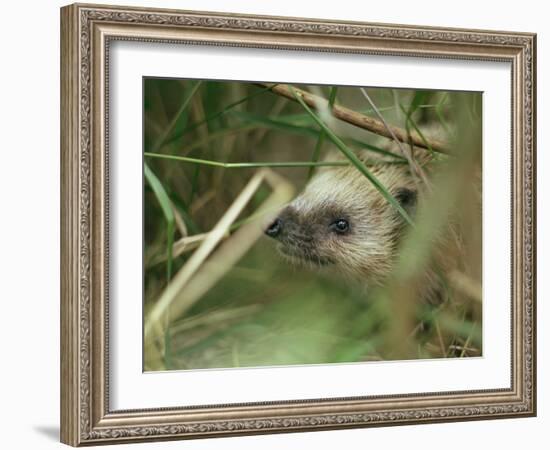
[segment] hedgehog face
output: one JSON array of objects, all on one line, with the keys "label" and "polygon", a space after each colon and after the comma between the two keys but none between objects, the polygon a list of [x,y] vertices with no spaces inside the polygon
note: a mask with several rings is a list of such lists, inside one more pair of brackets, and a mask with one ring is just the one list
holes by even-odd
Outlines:
[{"label": "hedgehog face", "polygon": [[311,210],[305,211],[297,208],[296,200],[281,212],[277,218],[265,231],[267,235],[279,241],[278,249],[282,254],[293,262],[319,266],[324,266],[338,263],[335,252],[330,248],[338,244],[338,240],[343,244],[348,236],[353,232],[349,217],[346,213],[335,208],[315,211]]},{"label": "hedgehog face", "polygon": [[[353,168],[341,168],[322,171],[310,181],[303,193],[281,211],[279,215],[265,230],[266,235],[277,240],[279,252],[292,263],[305,266],[334,268],[341,272],[368,278],[376,282],[380,281],[390,272],[396,253],[396,244],[404,226],[403,221],[397,212],[368,181]],[[416,198],[414,191],[401,185],[393,187],[393,195],[409,210]],[[395,179],[402,181],[402,174],[396,174]]]}]

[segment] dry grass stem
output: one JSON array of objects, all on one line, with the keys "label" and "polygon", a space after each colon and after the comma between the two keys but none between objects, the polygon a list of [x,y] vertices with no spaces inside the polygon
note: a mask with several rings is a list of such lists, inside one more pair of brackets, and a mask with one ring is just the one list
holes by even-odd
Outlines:
[{"label": "dry grass stem", "polygon": [[211,325],[219,323],[225,324],[228,321],[248,317],[259,309],[259,305],[251,305],[249,306],[223,309],[221,310],[216,310],[185,319],[186,320],[176,321],[171,327],[171,333],[176,334],[198,327]]},{"label": "dry grass stem", "polygon": [[275,205],[281,205],[292,197],[294,190],[291,184],[281,177],[268,169],[260,169],[251,179],[224,215],[209,233],[202,243],[165,289],[153,307],[145,322],[144,333],[144,341],[151,340],[153,331],[156,337],[161,330],[159,324],[164,314],[169,313],[171,318],[178,317],[225,274],[227,270],[241,258],[261,235],[263,231],[257,222],[247,223],[237,230],[212,256],[209,262],[214,264],[203,264],[230,229],[230,225],[234,222],[260,186],[263,181],[267,181],[272,189],[272,193],[265,201],[262,206],[268,210]]},{"label": "dry grass stem", "polygon": [[182,237],[186,237],[188,234],[187,225],[186,227],[185,223],[178,210],[174,206],[172,202],[171,204],[171,208],[173,212],[176,226]]}]

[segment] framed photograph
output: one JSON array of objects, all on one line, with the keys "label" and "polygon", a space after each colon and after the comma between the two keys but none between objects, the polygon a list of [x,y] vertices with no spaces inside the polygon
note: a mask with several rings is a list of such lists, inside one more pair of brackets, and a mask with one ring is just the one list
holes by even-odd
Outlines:
[{"label": "framed photograph", "polygon": [[62,183],[61,314],[61,441],[74,446],[98,444],[528,416],[536,414],[535,283],[535,137],[536,35],[528,33],[456,29],[75,4],[61,9],[61,169]]}]

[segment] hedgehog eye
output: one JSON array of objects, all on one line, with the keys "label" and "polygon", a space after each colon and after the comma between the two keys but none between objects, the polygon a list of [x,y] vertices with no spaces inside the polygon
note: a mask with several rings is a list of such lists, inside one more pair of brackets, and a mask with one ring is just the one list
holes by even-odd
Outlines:
[{"label": "hedgehog eye", "polygon": [[404,207],[410,207],[416,205],[417,196],[415,191],[404,187],[398,189],[394,195],[400,204]]},{"label": "hedgehog eye", "polygon": [[335,232],[339,234],[346,234],[349,230],[350,226],[348,221],[344,219],[336,219],[329,227],[330,229]]},{"label": "hedgehog eye", "polygon": [[408,214],[413,215],[415,212],[417,201],[417,195],[416,191],[403,187],[397,190],[394,195],[396,199],[405,210]]}]

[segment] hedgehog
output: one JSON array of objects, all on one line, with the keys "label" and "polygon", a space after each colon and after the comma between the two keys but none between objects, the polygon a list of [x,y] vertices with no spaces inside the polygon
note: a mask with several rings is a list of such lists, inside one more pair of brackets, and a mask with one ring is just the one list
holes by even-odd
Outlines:
[{"label": "hedgehog", "polygon": [[[267,225],[264,231],[267,236],[276,240],[279,253],[291,263],[312,268],[340,272],[360,281],[367,289],[377,286],[383,286],[395,267],[399,255],[400,245],[410,226],[396,208],[352,165],[325,167],[319,169],[300,194],[280,211],[276,218]],[[369,170],[387,189],[409,216],[414,218],[424,195],[424,191],[410,169],[409,165],[386,161],[380,161],[369,165]],[[441,303],[443,296],[443,283],[439,273],[452,269],[453,259],[447,249],[449,241],[442,237],[433,239],[438,242],[431,266],[425,269],[420,295],[423,301],[433,305]]]}]

